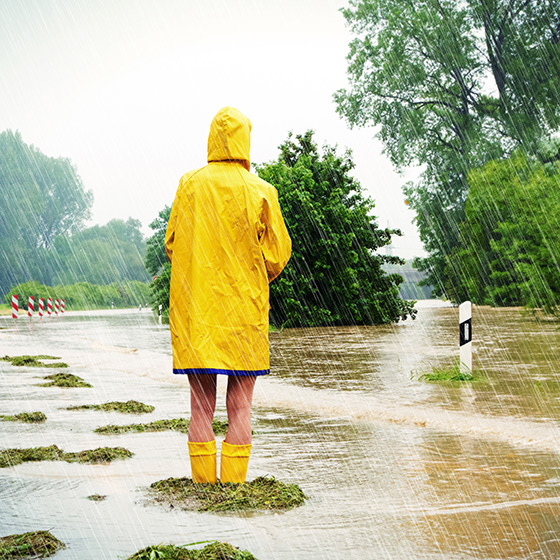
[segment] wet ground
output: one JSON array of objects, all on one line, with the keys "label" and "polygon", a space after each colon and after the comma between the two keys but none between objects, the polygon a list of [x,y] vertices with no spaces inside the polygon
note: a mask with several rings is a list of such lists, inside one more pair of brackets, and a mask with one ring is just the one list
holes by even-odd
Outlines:
[{"label": "wet ground", "polygon": [[[127,424],[188,415],[188,384],[183,376],[172,376],[168,328],[157,325],[148,311],[92,313],[39,320],[0,318],[0,354],[54,354],[70,365],[68,370],[94,385],[92,389],[45,388],[34,385],[53,370],[17,368],[0,361],[0,414],[40,410],[49,416],[45,425],[0,422],[0,448],[56,444],[68,452],[103,446],[125,446],[136,454],[132,459],[94,466],[53,462],[21,465],[0,470],[0,536],[45,528],[69,545],[56,559],[122,559],[144,546],[165,542],[180,544],[217,538],[249,550],[259,559],[541,559],[560,558],[560,332],[554,323],[538,323],[517,309],[473,308],[475,365],[480,369],[479,382],[464,384],[419,382],[418,375],[441,363],[449,363],[458,353],[458,309],[422,304],[416,319],[393,326],[288,330],[271,334],[272,375],[257,382],[253,412],[255,436],[248,476],[268,475],[299,484],[310,498],[305,506],[285,513],[217,514],[174,511],[145,503],[145,488],[155,480],[189,474],[185,434],[166,432],[105,436],[93,433],[95,427],[111,423]],[[154,413],[135,416],[89,410],[67,411],[66,405],[135,399],[156,406]],[[217,418],[224,418],[224,383],[220,383]],[[108,495],[102,503],[86,500],[90,494]]]}]

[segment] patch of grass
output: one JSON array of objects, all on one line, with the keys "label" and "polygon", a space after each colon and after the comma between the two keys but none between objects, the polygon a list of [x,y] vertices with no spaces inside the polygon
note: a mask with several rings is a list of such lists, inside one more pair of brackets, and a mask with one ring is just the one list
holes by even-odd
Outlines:
[{"label": "patch of grass", "polygon": [[102,447],[91,450],[86,450],[78,452],[64,452],[62,460],[69,462],[87,463],[91,464],[108,463],[116,459],[124,459],[132,457],[134,454],[126,448],[120,447]]},{"label": "patch of grass", "polygon": [[472,373],[461,371],[460,362],[457,361],[452,364],[447,366],[436,367],[430,372],[422,374],[417,378],[421,381],[438,382],[446,381],[459,382],[470,382],[478,380]]},{"label": "patch of grass", "polygon": [[46,368],[67,368],[69,365],[63,362],[45,363],[40,360],[51,360],[59,359],[61,358],[47,355],[38,355],[34,356],[28,355],[15,356],[11,357],[6,355],[0,360],[11,362],[15,366],[37,367]]},{"label": "patch of grass", "polygon": [[43,379],[50,380],[50,382],[41,384],[39,386],[47,387],[51,386],[64,387],[92,387],[92,385],[86,382],[81,378],[77,376],[72,374],[62,373],[58,373],[43,377],[45,378]]},{"label": "patch of grass", "polygon": [[34,558],[42,558],[54,555],[60,549],[65,548],[65,544],[52,535],[49,531],[35,531],[22,534],[16,534],[3,537],[0,538],[0,559],[3,560],[25,558],[33,557]]},{"label": "patch of grass", "polygon": [[194,484],[191,478],[184,478],[170,478],[151,484],[150,488],[157,502],[166,503],[185,510],[208,511],[287,510],[302,505],[307,497],[297,484],[286,484],[272,477],[259,477],[250,482],[242,484],[224,483],[219,482],[215,484]]},{"label": "patch of grass", "polygon": [[107,497],[106,495],[94,494],[86,497],[88,498],[86,499],[97,502],[105,500]]},{"label": "patch of grass", "polygon": [[69,406],[66,410],[83,410],[88,409],[92,410],[115,411],[122,413],[135,414],[140,414],[153,412],[154,407],[134,400],[130,400],[126,402],[114,401],[101,404],[92,404]]},{"label": "patch of grass", "polygon": [[29,413],[25,412],[14,415],[0,415],[0,420],[5,421],[17,421],[29,423],[40,423],[45,422],[47,418],[45,414],[41,412],[31,412]]},{"label": "patch of grass", "polygon": [[131,556],[126,560],[232,560],[257,560],[252,554],[247,551],[243,551],[235,547],[228,543],[220,542],[213,542],[201,549],[186,548],[203,543],[194,543],[190,545],[177,546],[173,545],[157,545],[148,547],[141,550]]},{"label": "patch of grass", "polygon": [[15,448],[0,450],[0,468],[10,467],[25,462],[50,461],[60,461],[86,463],[94,464],[107,463],[116,459],[122,459],[134,456],[132,452],[122,447],[108,448],[100,448],[78,452],[65,452],[54,444],[53,446],[20,449]]},{"label": "patch of grass", "polygon": [[[184,433],[188,433],[189,420],[182,418],[176,419],[168,419],[155,421],[148,423],[144,423],[125,425],[108,425],[96,428],[94,432],[106,435],[115,434],[120,434],[130,432],[142,432],[177,431]],[[225,435],[228,425],[227,421],[212,420],[213,430],[216,435]]]}]

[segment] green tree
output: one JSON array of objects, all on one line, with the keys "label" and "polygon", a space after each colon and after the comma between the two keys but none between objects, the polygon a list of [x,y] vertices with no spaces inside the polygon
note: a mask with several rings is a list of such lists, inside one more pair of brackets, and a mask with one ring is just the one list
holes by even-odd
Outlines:
[{"label": "green tree", "polygon": [[465,218],[461,226],[461,244],[449,258],[462,273],[448,285],[448,291],[455,301],[470,299],[476,303],[495,305],[525,305],[544,309],[550,313],[560,316],[560,162],[545,164],[519,150],[507,159],[490,162],[483,167],[470,172],[468,177],[470,188],[465,207]]},{"label": "green tree", "polygon": [[145,266],[148,271],[153,277],[150,287],[150,301],[154,310],[158,309],[159,305],[162,305],[162,315],[167,321],[169,310],[171,267],[166,255],[164,243],[166,230],[171,210],[171,206],[166,206],[160,212],[155,220],[149,226],[154,232],[152,236],[147,240],[147,248],[145,262]]},{"label": "green tree", "polygon": [[0,226],[0,260],[3,264],[0,268],[0,291],[7,291],[11,285],[24,280],[39,279],[49,266],[48,254],[57,236],[78,230],[89,216],[93,198],[90,191],[86,191],[75,168],[68,159],[48,157],[38,149],[23,142],[21,133],[8,130],[0,133]]},{"label": "green tree", "polygon": [[460,243],[459,224],[464,216],[464,204],[468,191],[467,172],[508,154],[521,145],[534,152],[540,140],[560,126],[560,0],[467,0],[460,2],[445,0],[352,0],[343,13],[355,37],[350,46],[348,69],[351,87],[335,94],[339,113],[353,126],[377,125],[386,152],[396,166],[420,165],[423,169],[422,179],[404,189],[415,212],[419,233],[430,256],[418,265],[429,273],[428,282],[436,286],[436,293],[443,293],[450,277],[458,273],[449,256]]},{"label": "green tree", "polygon": [[159,212],[158,216],[149,226],[154,232],[152,236],[147,240],[146,249],[145,266],[149,273],[154,276],[158,274],[163,266],[169,264],[165,250],[164,244],[166,231],[171,211],[171,206],[166,206]]},{"label": "green tree", "polygon": [[386,274],[382,269],[383,262],[404,263],[399,257],[377,255],[376,250],[390,243],[392,234],[400,234],[399,230],[379,229],[371,212],[374,207],[373,201],[363,195],[361,185],[349,175],[354,166],[350,152],[338,156],[334,147],[325,146],[320,154],[313,138],[313,132],[309,131],[302,135],[290,136],[280,147],[280,155],[277,161],[257,166],[258,175],[278,188],[280,205],[292,239],[292,256],[284,272],[271,285],[271,320],[276,325],[303,326],[388,323],[416,316],[412,303],[399,298],[399,285],[403,278],[396,274]]},{"label": "green tree", "polygon": [[142,224],[137,220],[130,217],[127,221],[116,219],[112,220],[103,226],[96,225],[70,235],[62,235],[57,238],[52,252],[56,255],[56,260],[58,267],[51,276],[53,283],[69,284],[77,282],[88,282],[94,284],[109,284],[123,280],[133,280],[146,282],[150,279],[144,267],[144,259],[146,251],[146,243],[140,230]]}]

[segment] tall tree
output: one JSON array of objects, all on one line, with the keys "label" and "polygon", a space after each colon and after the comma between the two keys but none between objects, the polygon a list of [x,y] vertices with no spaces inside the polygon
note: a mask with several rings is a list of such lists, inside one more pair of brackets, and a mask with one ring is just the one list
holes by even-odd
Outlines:
[{"label": "tall tree", "polygon": [[36,148],[24,143],[20,133],[7,130],[0,134],[0,230],[0,259],[3,264],[0,268],[0,290],[7,291],[11,285],[26,280],[37,279],[41,250],[50,250],[56,236],[78,230],[90,215],[93,194],[85,189],[75,168],[68,159],[48,157]]},{"label": "tall tree", "polygon": [[352,125],[360,126],[372,123],[379,126],[379,135],[391,160],[398,167],[417,164],[424,168],[421,180],[405,188],[411,207],[416,210],[418,227],[429,256],[420,266],[430,273],[428,281],[442,294],[451,265],[448,257],[460,243],[459,223],[464,218],[464,205],[468,190],[467,173],[471,169],[508,154],[521,144],[530,151],[535,149],[539,141],[560,126],[560,0],[465,0],[458,2],[447,0],[350,0],[350,6],[343,13],[355,37],[350,46],[348,71],[351,87],[334,94],[339,113]]},{"label": "tall tree", "polygon": [[401,234],[398,230],[380,229],[371,213],[375,203],[365,196],[360,185],[350,174],[354,166],[349,151],[339,156],[333,147],[325,146],[321,154],[314,140],[312,131],[290,137],[280,146],[279,160],[257,166],[258,175],[278,188],[280,205],[292,240],[292,256],[282,275],[271,284],[271,320],[275,325],[305,326],[389,323],[415,315],[413,303],[399,299],[399,286],[403,279],[398,274],[386,274],[381,267],[384,262],[404,263],[399,257],[378,255],[378,249],[390,243],[392,234]]},{"label": "tall tree", "polygon": [[468,177],[470,188],[465,207],[465,220],[461,223],[462,241],[448,260],[461,270],[460,275],[451,280],[448,291],[454,300],[469,299],[480,304],[503,305],[524,305],[541,308],[560,317],[560,162],[544,164],[518,150],[508,159],[490,162],[482,168],[472,171]]},{"label": "tall tree", "polygon": [[58,236],[51,252],[58,266],[52,271],[51,283],[72,284],[78,282],[88,282],[94,284],[109,284],[126,280],[134,280],[146,282],[149,278],[144,266],[144,262],[146,251],[146,243],[140,230],[141,224],[139,220],[130,218],[126,221],[118,219],[112,220],[103,226],[96,225],[71,235]]}]

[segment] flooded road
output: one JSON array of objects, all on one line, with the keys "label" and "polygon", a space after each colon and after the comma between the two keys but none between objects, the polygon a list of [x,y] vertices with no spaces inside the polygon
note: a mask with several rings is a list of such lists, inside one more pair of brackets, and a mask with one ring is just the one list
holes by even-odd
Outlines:
[{"label": "flooded road", "polygon": [[[0,355],[45,354],[60,356],[72,372],[94,385],[90,390],[36,387],[41,377],[54,371],[15,367],[0,361],[0,415],[39,410],[49,417],[39,426],[0,421],[1,448],[56,444],[69,452],[103,446],[123,446],[136,453],[132,459],[94,466],[53,462],[23,464],[0,470],[0,535],[48,528],[69,547],[56,555],[57,560],[122,559],[146,545],[167,542],[182,544],[205,540],[223,540],[252,552],[259,560],[286,559],[560,559],[560,334],[555,323],[538,323],[517,309],[473,308],[474,360],[480,376],[475,383],[426,383],[418,377],[436,365],[449,364],[458,354],[458,309],[421,304],[417,319],[392,326],[288,330],[271,333],[272,375],[257,381],[253,413],[255,435],[248,476],[270,475],[301,486],[310,499],[303,507],[284,513],[221,514],[181,512],[145,503],[145,487],[158,479],[189,474],[185,435],[171,432],[103,436],[92,432],[96,427],[178,417],[188,415],[187,379],[171,374],[171,354],[168,328],[159,326],[148,311],[90,313],[38,320],[0,318]],[[68,411],[65,406],[134,399],[156,406],[154,413],[137,416],[88,410]],[[225,418],[224,379],[220,379],[217,418]],[[102,503],[86,500],[93,493],[109,496]]]}]

